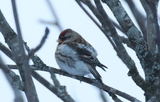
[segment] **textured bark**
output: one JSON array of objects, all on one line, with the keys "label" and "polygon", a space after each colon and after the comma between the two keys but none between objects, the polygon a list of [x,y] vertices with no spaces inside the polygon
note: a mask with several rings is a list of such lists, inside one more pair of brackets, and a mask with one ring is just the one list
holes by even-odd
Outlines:
[{"label": "textured bark", "polygon": [[[0,30],[5,39],[5,41],[8,45],[10,49],[12,52],[13,58],[12,58],[18,66],[19,67],[18,69],[20,73],[22,80],[24,84],[24,90],[27,97],[28,101],[33,102],[37,102],[39,101],[38,98],[34,85],[33,81],[30,75],[31,75],[31,72],[29,67],[28,66],[28,61],[30,60],[26,60],[26,57],[24,57],[22,51],[23,47],[20,47],[19,44],[19,40],[18,36],[9,25],[5,18],[4,17],[1,11],[0,12]],[[28,70],[26,69],[29,68]]]},{"label": "textured bark", "polygon": [[[128,76],[130,76],[137,86],[143,90],[145,94],[146,102],[160,102],[160,27],[158,23],[159,21],[158,17],[157,8],[159,0],[140,0],[140,2],[145,11],[146,15],[145,17],[137,8],[134,0],[125,0],[131,10],[137,22],[133,22],[122,5],[120,0],[75,0],[78,4],[91,19],[105,35],[113,47],[117,54],[117,55],[127,67],[129,69]],[[13,86],[25,92],[28,99],[32,98],[30,102],[34,101],[38,102],[38,98],[36,92],[33,81],[32,80],[31,75],[49,90],[63,101],[68,102],[75,102],[75,100],[70,96],[66,90],[65,86],[60,85],[59,81],[54,74],[59,74],[75,79],[85,82],[89,84],[97,87],[108,93],[112,97],[113,101],[118,102],[123,102],[117,96],[122,97],[132,102],[141,102],[137,99],[135,97],[128,94],[124,92],[107,85],[101,84],[94,79],[84,78],[77,76],[71,75],[67,73],[62,71],[46,65],[38,56],[34,56],[34,53],[39,50],[42,46],[49,32],[47,28],[45,32],[45,36],[41,39],[43,39],[40,43],[34,50],[30,50],[26,43],[25,47],[28,52],[28,55],[24,55],[23,42],[20,34],[17,35],[9,25],[0,11],[0,30],[5,40],[9,47],[9,49],[0,42],[0,50],[17,64],[15,65],[6,65],[0,61],[0,67],[10,79],[13,84]],[[124,46],[124,43],[135,52],[139,60],[145,74],[145,80],[141,77],[137,69],[136,64],[130,55],[129,55]],[[62,28],[59,21],[59,20],[49,0],[46,1],[51,11],[53,16],[57,20],[52,23],[58,27],[61,32]],[[37,73],[36,74],[36,70],[45,71],[49,72],[54,85],[50,83]],[[106,6],[108,6],[115,17],[119,24],[116,24],[110,17],[108,13],[104,8]],[[20,73],[20,76],[16,75],[11,69],[18,69]],[[35,65],[32,66],[28,64],[28,60],[31,58]],[[115,29],[119,29],[125,36],[119,35],[119,32]],[[93,14],[92,16],[87,10],[90,10]],[[137,23],[140,29],[134,25]],[[107,4],[104,7],[102,4]],[[30,68],[26,70],[24,68]],[[104,95],[100,95],[103,97],[104,99]],[[16,24],[18,21],[16,19]],[[89,9],[86,9],[87,6]]]},{"label": "textured bark", "polygon": [[[160,101],[159,96],[159,91],[160,93],[157,83],[158,80],[159,82],[159,76],[160,64],[159,63],[154,55],[155,52],[157,52],[156,45],[157,47],[159,43],[155,41],[155,38],[158,38],[159,34],[159,27],[156,21],[158,20],[154,20],[151,18],[155,18],[156,12],[156,5],[154,5],[151,2],[155,2],[153,1],[147,1],[150,2],[150,3],[147,4],[145,0],[140,0],[146,3],[145,6],[146,8],[144,9],[150,10],[151,14],[152,13],[154,14],[152,15],[149,13],[147,13],[147,19],[148,17],[147,24],[147,35],[148,39],[147,40],[147,44],[141,35],[140,31],[137,28],[132,21],[119,1],[120,0],[104,0],[103,2],[107,4],[109,6],[113,13],[115,17],[125,32],[125,33],[127,36],[136,53],[138,58],[139,58],[140,62],[145,74],[146,87],[144,89],[146,98],[146,102],[147,101],[151,99],[155,99],[158,102]],[[155,12],[151,12],[152,9]],[[148,4],[151,6],[149,7],[150,6],[147,7]],[[158,81],[158,85],[159,83]]]}]

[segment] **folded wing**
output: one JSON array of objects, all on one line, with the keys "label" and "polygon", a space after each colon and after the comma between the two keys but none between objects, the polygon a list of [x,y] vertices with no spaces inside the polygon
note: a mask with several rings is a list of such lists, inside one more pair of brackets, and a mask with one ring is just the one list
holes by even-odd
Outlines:
[{"label": "folded wing", "polygon": [[[100,63],[100,61],[95,57],[97,57],[97,53],[95,49],[91,46],[87,46],[82,44],[77,43],[73,43],[73,42],[69,44],[68,45],[74,49],[78,54],[77,54],[80,60],[84,61],[89,67],[88,67],[90,72],[91,72],[96,79],[102,82],[101,79],[101,77],[97,70],[94,68],[97,66],[101,68],[105,71],[104,67],[105,68],[107,68],[106,66]],[[75,46],[77,47],[73,47],[73,45]]]}]

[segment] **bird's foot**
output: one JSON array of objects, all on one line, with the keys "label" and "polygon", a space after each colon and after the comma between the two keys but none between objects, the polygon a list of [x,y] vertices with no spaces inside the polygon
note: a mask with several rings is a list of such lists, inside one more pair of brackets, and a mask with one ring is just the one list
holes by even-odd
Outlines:
[{"label": "bird's foot", "polygon": [[83,80],[84,76],[79,76],[80,82]]}]

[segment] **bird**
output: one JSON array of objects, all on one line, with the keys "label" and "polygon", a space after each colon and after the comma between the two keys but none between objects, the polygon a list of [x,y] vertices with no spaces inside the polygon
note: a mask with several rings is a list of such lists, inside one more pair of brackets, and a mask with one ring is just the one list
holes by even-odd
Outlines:
[{"label": "bird", "polygon": [[83,77],[88,74],[92,74],[95,78],[97,80],[101,83],[102,83],[101,75],[100,75],[96,69],[96,66],[100,67],[102,70],[106,71],[105,68],[107,68],[106,66],[101,63],[100,62],[97,58],[97,52],[92,46],[92,45],[87,42],[80,34],[75,31],[71,29],[65,29],[60,33],[57,41],[58,43],[55,53],[55,58],[57,63],[61,70],[62,70],[72,75],[76,75],[82,77]]}]

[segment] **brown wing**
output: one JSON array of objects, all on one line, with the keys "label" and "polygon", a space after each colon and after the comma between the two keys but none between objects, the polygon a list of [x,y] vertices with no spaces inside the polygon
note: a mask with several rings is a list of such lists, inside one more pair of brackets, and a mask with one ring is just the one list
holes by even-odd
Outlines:
[{"label": "brown wing", "polygon": [[[79,59],[83,61],[89,66],[89,70],[93,75],[95,78],[101,82],[102,82],[101,79],[101,77],[97,70],[94,68],[97,66],[101,68],[105,71],[104,67],[105,68],[107,68],[105,65],[101,64],[97,58],[95,58],[97,57],[92,55],[94,55],[93,52],[95,51],[91,51],[91,49],[95,50],[92,48],[90,48],[82,45],[81,47],[79,44],[72,42],[73,43],[69,43],[68,45],[75,50],[78,54]],[[97,53],[95,55],[98,53],[94,52]]]}]

